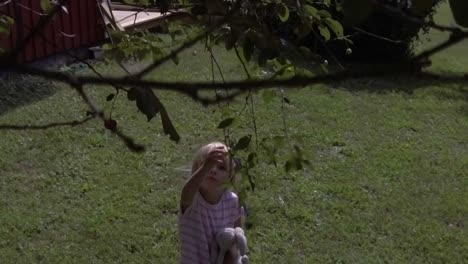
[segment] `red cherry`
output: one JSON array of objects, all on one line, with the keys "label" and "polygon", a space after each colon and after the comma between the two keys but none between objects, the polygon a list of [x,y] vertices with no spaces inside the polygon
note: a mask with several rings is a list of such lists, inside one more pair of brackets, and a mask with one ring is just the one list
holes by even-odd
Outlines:
[{"label": "red cherry", "polygon": [[113,132],[116,132],[117,130],[117,122],[115,120],[111,119],[108,119],[104,121],[104,124],[105,128]]}]

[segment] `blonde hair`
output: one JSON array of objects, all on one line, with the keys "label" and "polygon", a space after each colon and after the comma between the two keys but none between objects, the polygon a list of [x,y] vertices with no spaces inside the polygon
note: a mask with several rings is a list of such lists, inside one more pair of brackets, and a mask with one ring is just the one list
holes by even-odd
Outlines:
[{"label": "blonde hair", "polygon": [[[193,173],[197,171],[203,164],[208,156],[209,152],[216,148],[220,147],[224,147],[228,152],[229,148],[224,143],[215,141],[205,145],[198,149],[195,153],[193,157],[191,174],[193,175]],[[229,169],[229,176],[231,183],[233,183],[237,181],[236,176],[236,164],[233,159],[229,157],[229,153],[226,159],[226,163]]]}]

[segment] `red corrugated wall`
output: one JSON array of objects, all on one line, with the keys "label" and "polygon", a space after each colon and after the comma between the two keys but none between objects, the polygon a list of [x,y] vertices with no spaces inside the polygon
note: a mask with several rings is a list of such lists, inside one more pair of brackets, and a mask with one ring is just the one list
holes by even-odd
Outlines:
[{"label": "red corrugated wall", "polygon": [[[37,34],[34,38],[25,48],[18,57],[18,62],[27,62],[42,58],[50,55],[75,48],[91,46],[105,40],[105,25],[98,8],[96,0],[69,0],[66,6],[68,13],[62,10],[49,22],[41,32]],[[38,22],[42,15],[42,11],[40,7],[40,0],[16,0],[0,7],[0,13],[5,14],[13,18],[15,22],[9,35],[0,34],[0,45],[4,50],[8,50],[15,46],[18,41],[27,36],[29,32]]]}]

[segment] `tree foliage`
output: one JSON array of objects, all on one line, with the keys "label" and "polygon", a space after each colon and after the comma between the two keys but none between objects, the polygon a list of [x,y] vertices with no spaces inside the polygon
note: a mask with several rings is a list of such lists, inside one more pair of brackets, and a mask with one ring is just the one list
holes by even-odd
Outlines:
[{"label": "tree foliage", "polygon": [[[217,126],[224,131],[226,143],[231,146],[231,154],[243,158],[242,172],[246,177],[251,188],[256,188],[250,172],[257,164],[260,157],[275,166],[283,167],[286,172],[302,169],[309,165],[306,153],[300,147],[300,140],[287,133],[285,107],[290,101],[281,90],[265,90],[261,97],[266,102],[278,102],[282,105],[284,129],[284,135],[260,136],[256,128],[255,109],[252,89],[281,85],[291,87],[312,83],[357,77],[389,74],[391,70],[398,73],[420,71],[423,59],[468,37],[468,33],[457,27],[443,27],[423,21],[424,15],[431,11],[437,0],[419,0],[394,2],[381,0],[273,0],[232,1],[214,0],[182,0],[175,2],[168,0],[124,0],[128,4],[145,7],[158,7],[163,13],[175,8],[186,8],[195,20],[191,25],[172,24],[166,37],[148,31],[130,32],[111,31],[112,42],[103,46],[106,57],[119,63],[131,59],[141,60],[148,59],[153,63],[141,71],[118,79],[106,78],[95,71],[99,78],[70,76],[60,73],[14,64],[7,67],[11,70],[33,74],[68,83],[90,108],[89,116],[101,118],[106,128],[121,138],[130,149],[140,152],[143,148],[121,132],[117,123],[110,114],[106,115],[83,90],[83,86],[90,83],[111,84],[117,91],[107,96],[107,101],[114,101],[119,93],[126,93],[127,99],[135,104],[149,122],[159,114],[164,132],[176,143],[180,137],[166,109],[154,90],[163,88],[179,92],[205,104],[217,103],[225,114]],[[293,50],[306,61],[322,66],[326,73],[329,62],[317,50],[304,44],[310,35],[323,44],[332,41],[340,41],[348,47],[342,50],[348,55],[355,53],[347,46],[354,43],[346,34],[349,27],[363,26],[376,15],[375,10],[380,10],[393,16],[397,13],[398,19],[415,24],[434,27],[452,32],[452,39],[411,59],[407,64],[392,68],[377,68],[370,72],[360,72],[344,71],[318,76],[308,68],[289,59],[287,51]],[[206,43],[206,50],[211,51],[214,45],[222,46],[227,50],[235,52],[246,73],[246,79],[238,82],[208,83],[169,83],[145,80],[144,76],[165,62],[171,60],[178,65],[178,53],[202,40]],[[46,15],[41,20],[43,24],[59,10],[64,10],[63,1],[41,0],[41,7]],[[234,135],[229,132],[236,128],[237,116],[246,113],[250,116],[252,132],[244,135]],[[460,26],[467,26],[466,17],[462,11],[467,10],[465,0],[451,0],[450,4],[456,20]],[[247,92],[246,107],[248,112],[234,113],[227,102]],[[15,21],[4,15],[0,19],[0,34],[8,34]],[[213,97],[203,97],[199,92],[203,90],[213,90],[217,86],[226,88],[224,93],[218,93]],[[268,73],[253,72],[246,66],[253,65],[266,66],[272,71]],[[0,61],[4,69],[12,54],[5,52]],[[428,78],[440,78],[423,72],[421,76]],[[215,57],[211,54],[212,64],[215,65]],[[286,35],[282,29],[291,28]],[[33,34],[39,34],[40,30],[32,30]]]}]

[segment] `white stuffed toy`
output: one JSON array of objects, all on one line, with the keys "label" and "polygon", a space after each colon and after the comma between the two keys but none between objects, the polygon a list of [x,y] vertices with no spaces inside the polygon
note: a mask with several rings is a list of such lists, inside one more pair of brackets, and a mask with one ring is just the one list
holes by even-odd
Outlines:
[{"label": "white stuffed toy", "polygon": [[211,253],[218,252],[218,254],[213,254],[211,257],[211,262],[214,264],[223,264],[224,259],[227,252],[235,245],[239,251],[238,260],[233,262],[236,264],[248,264],[249,262],[248,256],[246,255],[247,249],[247,240],[245,236],[242,228],[238,227],[236,228],[225,228],[219,231],[216,236],[216,242],[218,243],[213,243]]}]

